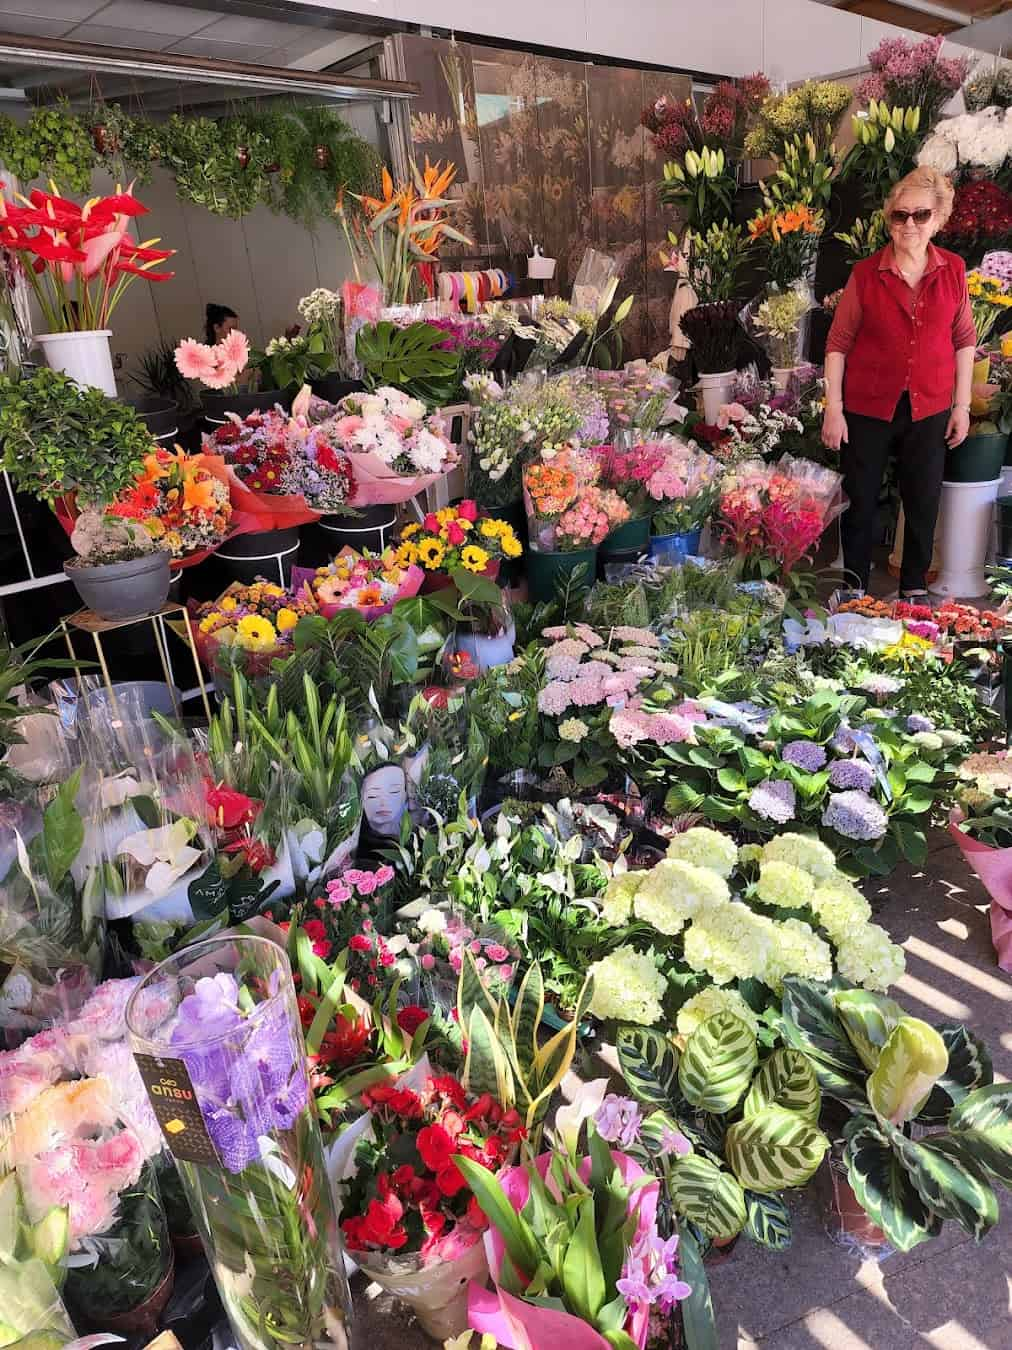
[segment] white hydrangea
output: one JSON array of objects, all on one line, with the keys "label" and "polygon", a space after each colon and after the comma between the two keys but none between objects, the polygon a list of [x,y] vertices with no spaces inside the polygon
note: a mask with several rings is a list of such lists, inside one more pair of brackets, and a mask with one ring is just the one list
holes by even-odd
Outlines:
[{"label": "white hydrangea", "polygon": [[794,975],[816,982],[828,982],[833,976],[832,952],[828,944],[816,934],[809,924],[793,918],[775,924],[775,937],[768,950],[762,979],[778,996],[782,991],[784,977]]},{"label": "white hydrangea", "polygon": [[645,876],[636,893],[633,906],[636,917],[664,934],[671,936],[681,932],[687,922],[706,910],[726,904],[730,901],[730,892],[724,879],[712,871],[683,861],[666,859],[661,861]]},{"label": "white hydrangea", "polygon": [[610,879],[601,901],[601,917],[606,924],[613,927],[619,927],[629,922],[632,912],[633,899],[648,872],[635,870],[617,874]]},{"label": "white hydrangea", "polygon": [[655,965],[651,957],[628,948],[621,948],[592,965],[589,972],[594,981],[590,1012],[601,1020],[614,1019],[646,1026],[651,1026],[660,1020],[663,1011],[661,1001],[666,988],[665,978]]},{"label": "white hydrangea", "polygon": [[434,935],[444,932],[447,927],[447,917],[443,912],[433,908],[429,908],[420,915],[418,921],[418,928],[427,935]]},{"label": "white hydrangea", "polygon": [[905,973],[905,955],[902,949],[891,941],[885,929],[876,924],[868,924],[849,935],[837,950],[837,969],[842,978],[852,983],[877,992],[884,992]]},{"label": "white hydrangea", "polygon": [[776,860],[762,862],[760,866],[760,876],[756,889],[757,896],[765,903],[782,908],[800,908],[810,903],[816,885],[810,874],[792,863]]},{"label": "white hydrangea", "polygon": [[802,869],[817,881],[825,880],[837,873],[835,856],[830,848],[816,837],[792,832],[786,832],[775,837],[762,846],[761,855],[763,863],[776,861],[785,862]]},{"label": "white hydrangea", "polygon": [[667,848],[667,859],[680,860],[713,871],[726,880],[737,865],[737,849],[732,839],[716,830],[703,827],[693,827],[673,837]]},{"label": "white hydrangea", "polygon": [[746,1023],[754,1034],[758,1034],[759,1024],[758,1019],[742,997],[736,990],[722,988],[716,985],[711,985],[688,999],[678,1012],[676,1022],[678,1033],[688,1037],[702,1022],[719,1013],[730,1013]]},{"label": "white hydrangea", "polygon": [[718,984],[728,984],[733,980],[762,975],[766,968],[771,947],[776,935],[777,925],[769,918],[756,914],[743,903],[734,902],[703,911],[691,924],[684,937],[683,952],[685,961],[696,971],[704,971]]},{"label": "white hydrangea", "polygon": [[815,891],[811,900],[811,906],[819,917],[820,923],[835,944],[839,945],[869,922],[872,913],[870,904],[857,887],[842,875],[821,884]]}]

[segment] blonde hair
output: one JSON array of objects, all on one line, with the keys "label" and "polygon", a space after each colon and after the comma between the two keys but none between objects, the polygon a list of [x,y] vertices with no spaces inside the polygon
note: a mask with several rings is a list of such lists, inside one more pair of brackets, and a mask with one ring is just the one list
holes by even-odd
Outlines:
[{"label": "blonde hair", "polygon": [[950,216],[953,204],[954,190],[949,178],[938,170],[928,166],[919,166],[894,184],[885,201],[883,211],[887,220],[891,210],[901,196],[907,191],[912,189],[930,192],[934,199],[934,209],[939,229],[944,228]]}]

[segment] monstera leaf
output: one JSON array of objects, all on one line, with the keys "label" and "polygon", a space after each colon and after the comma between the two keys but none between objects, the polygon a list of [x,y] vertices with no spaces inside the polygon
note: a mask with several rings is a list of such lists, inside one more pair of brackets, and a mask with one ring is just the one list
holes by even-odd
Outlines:
[{"label": "monstera leaf", "polygon": [[363,377],[367,387],[394,386],[432,407],[441,406],[452,402],[459,388],[459,357],[438,347],[446,338],[445,331],[426,323],[414,323],[402,328],[387,321],[361,327],[356,340],[356,354],[364,369]]}]

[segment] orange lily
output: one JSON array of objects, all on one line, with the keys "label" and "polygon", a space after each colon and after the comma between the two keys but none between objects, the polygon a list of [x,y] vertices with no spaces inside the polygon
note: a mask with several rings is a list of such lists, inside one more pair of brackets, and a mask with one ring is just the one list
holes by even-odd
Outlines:
[{"label": "orange lily", "polygon": [[195,474],[186,478],[184,483],[183,500],[184,509],[214,510],[216,502],[212,478],[198,479]]}]

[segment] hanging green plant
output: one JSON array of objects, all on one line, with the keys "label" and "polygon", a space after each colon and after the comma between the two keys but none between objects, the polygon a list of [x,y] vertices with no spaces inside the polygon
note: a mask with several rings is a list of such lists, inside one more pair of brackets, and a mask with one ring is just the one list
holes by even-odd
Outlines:
[{"label": "hanging green plant", "polygon": [[216,214],[236,219],[248,213],[267,195],[266,166],[270,149],[270,143],[242,118],[229,118],[219,123],[206,118],[189,119],[175,113],[164,125],[162,132],[162,159],[175,176],[178,195]]},{"label": "hanging green plant", "polygon": [[61,191],[86,195],[90,190],[91,174],[96,158],[92,140],[82,121],[61,104],[51,108],[36,109],[23,126],[5,116],[0,123],[0,160],[25,185],[40,177],[54,180]]},{"label": "hanging green plant", "polygon": [[151,180],[153,166],[161,156],[160,128],[148,119],[130,114],[121,104],[100,102],[91,107],[82,120],[91,137],[98,162],[118,182],[132,181],[139,185],[147,185]]}]

